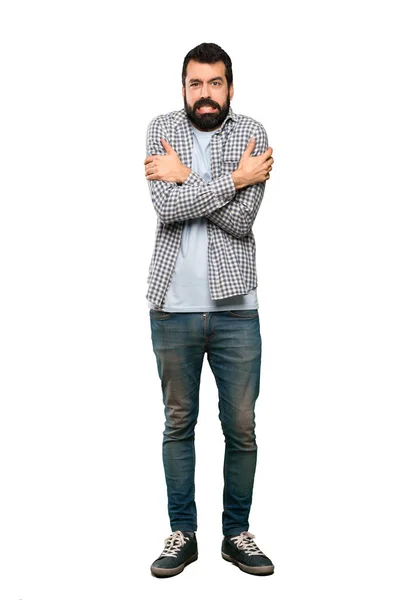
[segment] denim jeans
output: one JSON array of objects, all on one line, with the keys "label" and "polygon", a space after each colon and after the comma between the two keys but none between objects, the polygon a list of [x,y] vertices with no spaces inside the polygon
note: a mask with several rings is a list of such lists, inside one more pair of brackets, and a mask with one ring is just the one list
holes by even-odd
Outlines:
[{"label": "denim jeans", "polygon": [[223,535],[237,535],[249,529],[249,514],[251,506],[257,455],[254,408],[259,392],[261,357],[261,335],[258,309],[183,313],[174,313],[151,309],[149,313],[153,348],[161,384],[166,421],[163,435],[162,452],[168,500],[168,512],[172,530],[197,531],[197,514],[195,500],[195,450],[194,439],[199,407],[199,388],[203,360],[205,352],[217,384],[219,401],[219,416],[225,440],[222,528]]}]

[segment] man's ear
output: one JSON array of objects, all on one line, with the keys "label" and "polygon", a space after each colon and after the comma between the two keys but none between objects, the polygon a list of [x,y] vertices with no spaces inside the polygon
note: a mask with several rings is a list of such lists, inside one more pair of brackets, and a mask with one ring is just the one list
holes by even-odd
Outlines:
[{"label": "man's ear", "polygon": [[184,99],[185,92],[185,88],[186,87],[182,86],[182,96]]},{"label": "man's ear", "polygon": [[234,86],[232,81],[230,88],[229,89],[229,95],[231,101],[234,94]]}]

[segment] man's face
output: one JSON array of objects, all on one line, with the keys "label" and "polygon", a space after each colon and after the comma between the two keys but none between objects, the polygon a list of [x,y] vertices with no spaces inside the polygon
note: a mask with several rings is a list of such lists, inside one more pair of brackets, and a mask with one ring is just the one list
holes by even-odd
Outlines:
[{"label": "man's face", "polygon": [[233,96],[233,82],[228,91],[228,86],[225,74],[225,65],[222,60],[212,64],[204,63],[200,63],[191,59],[187,65],[185,85],[182,88],[182,93],[187,116],[196,128],[203,131],[211,131],[216,129],[221,125],[228,113],[231,100]]}]

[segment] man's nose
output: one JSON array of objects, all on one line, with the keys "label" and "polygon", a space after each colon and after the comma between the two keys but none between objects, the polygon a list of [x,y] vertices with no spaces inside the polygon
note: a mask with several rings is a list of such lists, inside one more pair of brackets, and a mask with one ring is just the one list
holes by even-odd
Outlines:
[{"label": "man's nose", "polygon": [[211,98],[211,87],[207,84],[203,84],[202,91],[202,97],[205,98]]}]

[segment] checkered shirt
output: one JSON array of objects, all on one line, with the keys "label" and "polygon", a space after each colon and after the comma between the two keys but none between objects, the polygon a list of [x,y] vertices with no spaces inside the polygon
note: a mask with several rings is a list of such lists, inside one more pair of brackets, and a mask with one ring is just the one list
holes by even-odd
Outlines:
[{"label": "checkered shirt", "polygon": [[[146,298],[158,308],[162,308],[167,290],[174,271],[175,262],[178,254],[185,220],[207,216],[208,252],[208,278],[211,298],[215,300],[245,294],[257,287],[256,250],[252,226],[258,212],[265,191],[265,181],[236,191],[232,176],[251,137],[255,136],[256,142],[252,155],[259,155],[268,148],[268,138],[263,125],[250,117],[234,113],[230,107],[229,112],[221,126],[210,139],[211,180],[207,181],[192,171],[182,184],[156,180],[148,180],[152,202],[157,215],[157,224],[154,249],[152,254],[147,281],[148,287]],[[160,139],[165,139],[177,153],[182,164],[191,168],[194,132],[184,109],[153,117],[147,128],[146,145],[146,156],[167,154]]]}]

